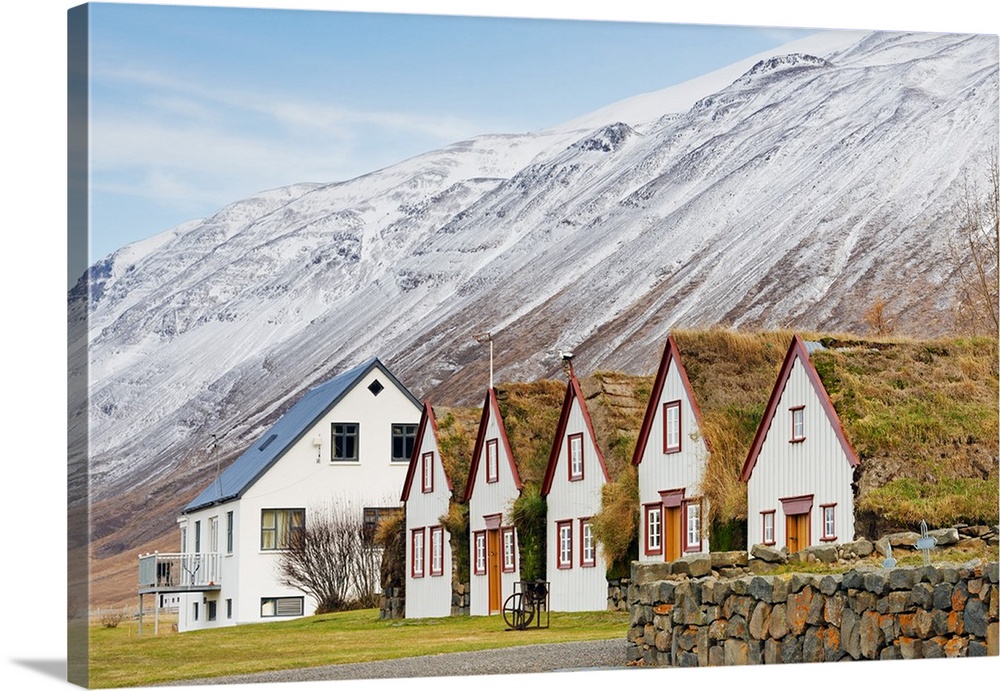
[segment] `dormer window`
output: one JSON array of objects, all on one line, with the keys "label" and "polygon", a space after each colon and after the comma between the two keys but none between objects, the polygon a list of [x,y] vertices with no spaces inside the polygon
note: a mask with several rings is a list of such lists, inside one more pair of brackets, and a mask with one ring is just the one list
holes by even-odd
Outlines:
[{"label": "dormer window", "polygon": [[805,439],[804,420],[804,407],[800,406],[791,409],[791,442],[800,442]]}]

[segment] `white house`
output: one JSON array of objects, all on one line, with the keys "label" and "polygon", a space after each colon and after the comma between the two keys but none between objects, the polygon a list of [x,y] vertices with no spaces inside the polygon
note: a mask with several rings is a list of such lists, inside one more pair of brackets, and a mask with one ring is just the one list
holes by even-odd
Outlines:
[{"label": "white house", "polygon": [[436,418],[429,402],[425,402],[401,497],[406,513],[406,533],[405,618],[447,617],[451,612],[453,563],[450,535],[441,523],[441,517],[448,513],[454,489],[443,462],[438,440]]},{"label": "white house", "polygon": [[748,549],[756,544],[786,546],[791,553],[812,545],[854,540],[854,500],[852,482],[858,460],[846,437],[839,418],[810,359],[809,350],[814,347],[795,335],[789,347],[742,471],[741,478],[747,485],[747,533]]},{"label": "white house", "polygon": [[701,418],[697,402],[673,336],[668,336],[651,391],[650,398],[639,434],[632,462],[637,468],[640,500],[639,561],[672,561],[685,554],[709,551],[708,528],[704,519],[709,513],[706,499],[701,496],[700,487],[711,449],[701,430]]},{"label": "white house", "polygon": [[601,509],[602,489],[610,478],[578,380],[570,367],[565,396],[541,490],[547,504],[546,545],[546,572],[550,587],[549,608],[554,611],[593,611],[607,609],[608,584],[606,576],[607,566],[601,549],[594,537],[591,519]]},{"label": "white house", "polygon": [[491,387],[487,392],[477,433],[464,499],[469,507],[470,545],[470,615],[488,615],[500,612],[505,599],[513,593],[515,584],[519,579],[517,532],[510,519],[510,510],[523,486],[500,411],[495,390]]},{"label": "white house", "polygon": [[278,572],[279,559],[292,534],[308,525],[311,516],[333,507],[358,514],[373,529],[381,512],[399,510],[399,492],[409,465],[421,410],[420,403],[376,357],[364,363],[308,391],[282,417],[182,510],[179,520],[181,551],[175,555],[160,554],[140,558],[140,596],[144,593],[180,592],[178,629],[182,631],[310,615],[317,603],[305,593],[281,584]]}]

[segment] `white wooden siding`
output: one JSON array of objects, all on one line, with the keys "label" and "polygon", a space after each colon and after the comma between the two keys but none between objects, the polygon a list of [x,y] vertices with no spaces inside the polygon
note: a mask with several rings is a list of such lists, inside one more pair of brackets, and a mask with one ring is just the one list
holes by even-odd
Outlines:
[{"label": "white wooden siding", "polygon": [[[448,513],[451,495],[441,461],[437,440],[434,434],[432,418],[428,417],[425,421],[421,444],[416,457],[417,461],[406,503],[406,587],[405,618],[443,617],[451,614],[452,558],[449,531],[443,530],[442,575],[431,575],[432,553],[431,527],[440,526],[440,518]],[[412,531],[419,528],[425,529],[424,576],[420,578],[412,577]],[[425,453],[433,453],[433,492],[424,493],[422,459]]]},{"label": "white wooden siding", "polygon": [[[582,527],[579,519],[592,517],[600,510],[602,488],[606,481],[597,454],[597,449],[584,418],[579,399],[574,397],[547,498],[547,543],[546,572],[550,587],[550,608],[554,611],[593,611],[607,609],[607,568],[602,551],[596,542],[596,564],[592,567],[581,568]],[[571,519],[573,528],[572,568],[558,569],[559,539],[556,523]],[[582,480],[569,481],[569,435],[583,433],[584,474]]]},{"label": "white wooden siding", "polygon": [[[510,526],[510,510],[519,493],[511,468],[511,461],[500,433],[500,423],[496,418],[495,411],[491,408],[485,423],[486,427],[477,467],[473,490],[469,500],[470,550],[470,615],[490,615],[488,585],[489,563],[485,574],[477,575],[474,571],[474,533],[486,530],[485,516],[502,514],[501,526]],[[486,468],[487,440],[497,439],[498,469],[498,481],[491,483],[486,482]],[[500,608],[508,596],[513,593],[515,581],[519,581],[520,557],[517,553],[514,573],[501,573],[501,587]],[[500,556],[502,560],[503,548],[501,539]]]},{"label": "white wooden siding", "polygon": [[[709,453],[700,429],[688,390],[684,385],[676,360],[671,359],[659,399],[655,403],[655,413],[638,469],[640,505],[660,502],[660,491],[684,489],[686,499],[701,497],[701,484]],[[680,400],[681,442],[681,452],[664,454],[664,440],[663,407],[665,403]],[[663,554],[646,555],[644,549],[646,534],[644,514],[640,506],[639,561],[663,561]],[[707,501],[702,502],[702,551],[709,551],[708,528],[709,507]]]},{"label": "white wooden siding", "polygon": [[[829,419],[800,359],[795,359],[748,482],[748,547],[763,542],[762,511],[775,510],[775,547],[786,546],[785,516],[780,499],[813,494],[813,503],[810,515],[810,545],[822,544],[822,505],[836,503],[835,516],[838,542],[851,541],[854,536],[854,517],[852,482],[853,470],[833,426],[836,422]],[[805,440],[792,443],[792,408],[804,406]]]}]

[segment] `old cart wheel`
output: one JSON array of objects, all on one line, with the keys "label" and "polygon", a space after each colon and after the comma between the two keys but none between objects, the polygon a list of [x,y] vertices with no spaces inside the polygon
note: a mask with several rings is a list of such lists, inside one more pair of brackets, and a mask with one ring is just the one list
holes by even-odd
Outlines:
[{"label": "old cart wheel", "polygon": [[509,628],[519,630],[524,630],[532,620],[534,615],[533,609],[524,609],[525,600],[521,593],[515,593],[508,597],[504,604],[502,612],[504,620]]}]

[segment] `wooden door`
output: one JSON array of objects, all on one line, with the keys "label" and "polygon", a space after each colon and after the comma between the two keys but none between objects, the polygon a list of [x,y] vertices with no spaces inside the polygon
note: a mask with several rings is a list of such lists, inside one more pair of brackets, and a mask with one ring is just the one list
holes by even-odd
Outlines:
[{"label": "wooden door", "polygon": [[489,530],[487,533],[487,566],[488,578],[489,610],[490,614],[498,613],[501,608],[501,580],[499,546],[499,530]]},{"label": "wooden door", "polygon": [[664,559],[669,562],[679,559],[682,553],[681,544],[682,535],[681,532],[681,520],[680,507],[666,507],[664,521]]},{"label": "wooden door", "polygon": [[792,553],[800,551],[810,545],[810,534],[809,513],[786,515],[786,543],[788,551]]}]

